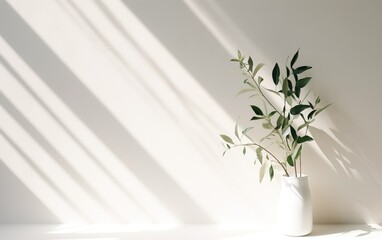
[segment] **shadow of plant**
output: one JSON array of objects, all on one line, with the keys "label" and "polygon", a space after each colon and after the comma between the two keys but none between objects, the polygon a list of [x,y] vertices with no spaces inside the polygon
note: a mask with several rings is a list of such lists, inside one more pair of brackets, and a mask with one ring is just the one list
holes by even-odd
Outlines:
[{"label": "shadow of plant", "polygon": [[339,234],[344,235],[351,234],[352,237],[360,237],[365,236],[373,232],[378,232],[382,231],[380,227],[369,225],[337,225],[333,224],[335,225],[321,225],[315,226],[311,234],[309,234],[309,237],[321,236]]},{"label": "shadow of plant", "polygon": [[[382,185],[381,176],[377,173],[382,169],[380,163],[376,161],[376,157],[374,153],[378,148],[374,143],[368,142],[366,134],[359,129],[355,123],[339,113],[335,114],[331,114],[331,118],[337,129],[331,129],[327,132],[321,129],[314,127],[310,128],[311,133],[315,140],[319,148],[326,157],[333,171],[332,173],[337,181],[331,183],[327,182],[328,188],[335,186],[333,193],[339,196],[344,205],[350,207],[354,210],[346,214],[354,216],[348,223],[378,223],[382,220],[381,217],[382,212],[379,207],[382,197],[380,194],[375,194],[381,189]],[[358,136],[356,139],[352,136]],[[325,182],[325,178],[321,181]]]}]

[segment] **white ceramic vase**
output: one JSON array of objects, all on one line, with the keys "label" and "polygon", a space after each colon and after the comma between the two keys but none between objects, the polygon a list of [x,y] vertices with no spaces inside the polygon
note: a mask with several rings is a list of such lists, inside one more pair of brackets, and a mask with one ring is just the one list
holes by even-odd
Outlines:
[{"label": "white ceramic vase", "polygon": [[304,175],[300,176],[302,177],[284,176],[282,177],[279,204],[279,227],[281,232],[286,235],[293,236],[303,236],[311,233],[313,224],[312,208],[312,204],[311,195],[308,182],[308,177]]}]

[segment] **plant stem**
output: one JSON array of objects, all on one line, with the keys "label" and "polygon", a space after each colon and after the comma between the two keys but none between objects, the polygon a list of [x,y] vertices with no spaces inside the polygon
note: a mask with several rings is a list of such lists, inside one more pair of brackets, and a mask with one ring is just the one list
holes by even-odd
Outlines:
[{"label": "plant stem", "polygon": [[302,167],[301,154],[300,155],[299,159],[300,169],[300,177],[302,176],[302,172],[301,174],[302,169],[301,171]]},{"label": "plant stem", "polygon": [[[302,174],[302,160],[301,159],[302,151],[299,158],[300,164],[300,178]],[[307,135],[307,134],[309,127],[309,123],[306,127],[305,135]]]},{"label": "plant stem", "polygon": [[[260,85],[256,82],[255,77],[256,76],[253,76],[251,72],[247,67],[245,64],[244,67],[251,78],[255,84],[257,88],[262,96],[268,103],[279,115],[284,117],[284,121],[285,119],[285,111],[282,113],[276,108],[264,94],[260,87]],[[282,136],[279,131],[275,128],[271,122],[270,120],[269,122],[276,131],[285,148],[290,150],[291,152],[291,149],[286,139],[285,142]],[[263,147],[259,145],[257,145],[266,151],[273,157],[277,160],[277,162],[281,165],[285,172],[288,177],[289,177],[289,174],[286,168],[288,166],[286,165],[284,166],[276,157]],[[284,99],[284,108],[282,109],[285,109],[286,101],[286,99]],[[298,171],[295,168],[295,173],[297,177],[297,175],[296,171]],[[287,155],[286,153],[286,157],[287,159]]]},{"label": "plant stem", "polygon": [[[284,117],[285,120],[285,111],[283,111],[283,114],[272,104],[264,94],[261,89],[259,84],[256,82],[255,78],[245,64],[243,66],[246,70],[248,74],[251,78],[255,84],[257,88],[262,96],[268,103],[279,115]],[[282,136],[278,130],[276,129],[275,128],[271,122],[269,121],[272,126],[276,131],[285,148],[291,150],[290,146],[289,146],[287,141],[285,142]],[[285,172],[286,172],[287,176],[289,176],[288,172],[287,171],[283,165],[282,165]],[[285,110],[286,100],[286,99],[284,99],[284,108]],[[286,156],[287,158],[287,155]]]},{"label": "plant stem", "polygon": [[260,93],[263,97],[269,104],[273,109],[281,115],[282,115],[280,111],[278,111],[278,110],[268,99],[264,94],[260,88],[260,87],[256,81],[255,78],[245,64],[244,67],[251,78],[254,82],[258,89]]},{"label": "plant stem", "polygon": [[286,175],[289,177],[289,173],[288,172],[284,166],[281,162],[281,160],[280,162],[276,156],[275,156],[268,150],[264,147],[259,144],[253,142],[251,143],[243,144],[239,144],[235,145],[232,147],[230,148],[241,146],[245,147],[246,146],[257,146],[264,150],[265,151],[272,156],[283,169]]},{"label": "plant stem", "polygon": [[285,142],[286,142],[286,145],[291,152],[293,153],[292,149],[290,148],[287,138]]},{"label": "plant stem", "polygon": [[[280,139],[282,142],[285,148],[286,146],[291,152],[290,146],[288,144],[287,140],[283,141],[285,140],[283,139],[281,134],[280,133],[275,127],[272,123],[273,122],[269,121],[270,124],[277,133],[280,138]],[[287,154],[286,152],[286,159],[288,155]],[[287,165],[286,166],[287,168]]]}]

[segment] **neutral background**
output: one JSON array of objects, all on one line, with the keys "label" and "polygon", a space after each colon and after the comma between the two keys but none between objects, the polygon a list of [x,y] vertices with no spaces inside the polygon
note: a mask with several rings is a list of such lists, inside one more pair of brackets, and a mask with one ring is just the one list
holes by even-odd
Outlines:
[{"label": "neutral background", "polygon": [[251,100],[234,96],[242,87],[242,77],[236,65],[229,61],[239,50],[266,65],[260,74],[267,78],[275,61],[282,65],[300,47],[299,64],[312,65],[312,93],[320,95],[324,103],[333,103],[329,110],[320,116],[311,132],[317,141],[305,148],[303,166],[309,177],[314,203],[314,222],[319,223],[382,223],[382,164],[380,156],[382,129],[380,123],[382,116],[380,104],[382,53],[382,1],[286,1],[220,0],[106,1],[42,0],[30,1],[0,1],[0,223],[73,223],[77,222],[144,223],[276,223],[279,175],[270,184],[268,178],[260,185],[258,179],[258,165],[253,166],[253,156],[241,157],[240,150],[228,153],[223,159],[219,133],[232,135],[237,116],[242,128],[248,126]]}]

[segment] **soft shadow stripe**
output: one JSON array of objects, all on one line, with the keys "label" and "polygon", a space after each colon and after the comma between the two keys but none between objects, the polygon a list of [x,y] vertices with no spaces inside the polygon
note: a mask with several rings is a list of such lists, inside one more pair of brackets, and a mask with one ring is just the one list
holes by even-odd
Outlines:
[{"label": "soft shadow stripe", "polygon": [[28,25],[5,1],[0,1],[0,32],[2,36],[8,43],[49,87],[95,134],[135,175],[147,188],[155,194],[162,203],[178,217],[180,221],[187,223],[194,223],[197,221],[201,223],[211,223],[212,221],[208,215],[163,169],[134,139],[126,130],[123,126],[110,112],[89,90]]}]

